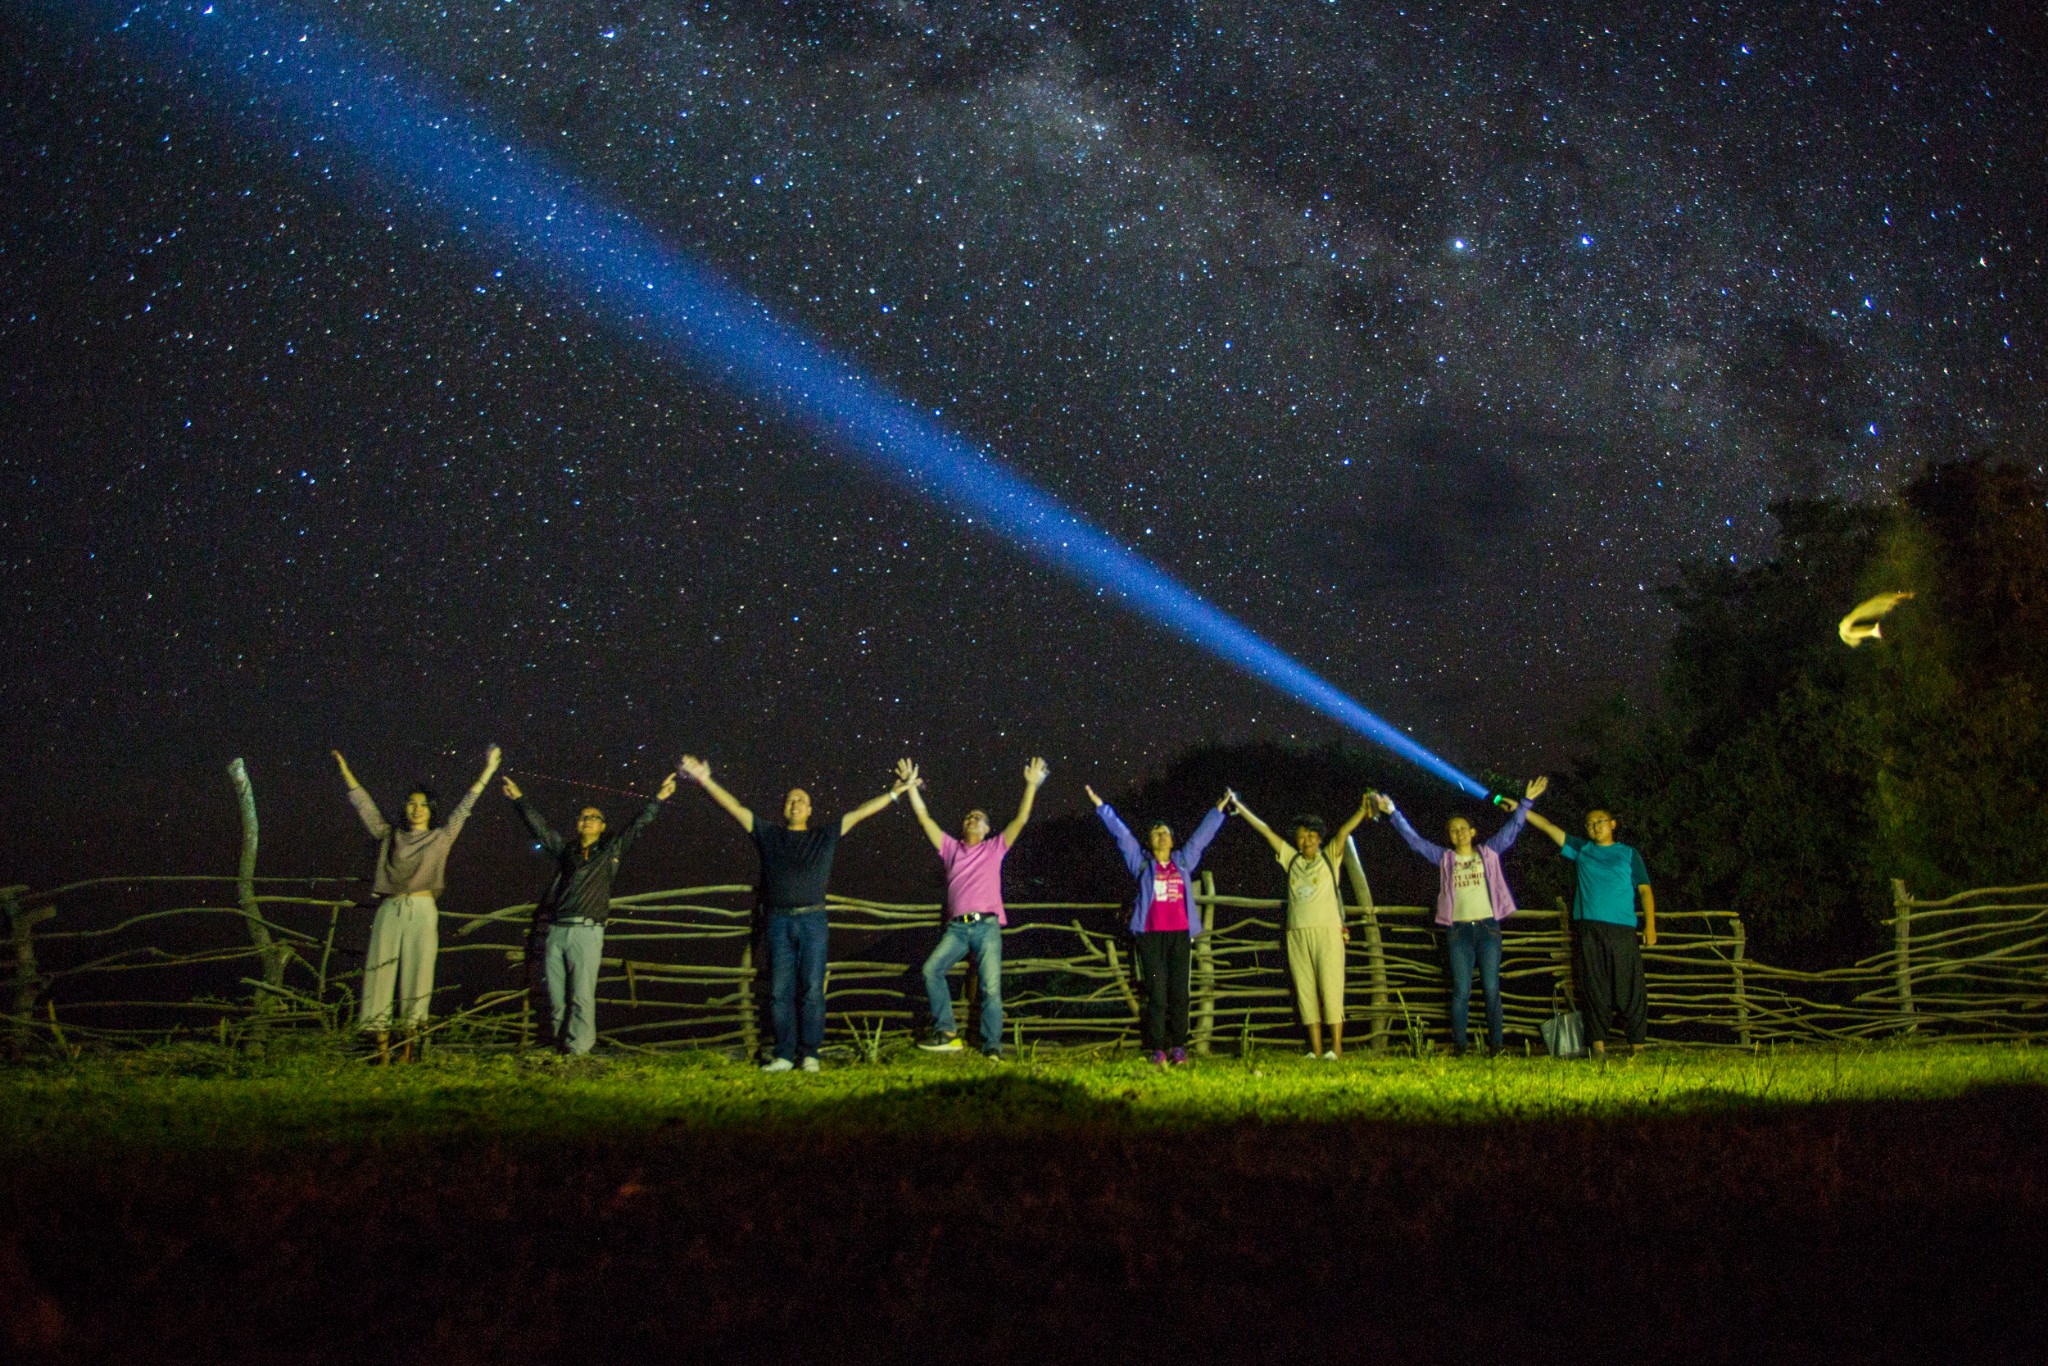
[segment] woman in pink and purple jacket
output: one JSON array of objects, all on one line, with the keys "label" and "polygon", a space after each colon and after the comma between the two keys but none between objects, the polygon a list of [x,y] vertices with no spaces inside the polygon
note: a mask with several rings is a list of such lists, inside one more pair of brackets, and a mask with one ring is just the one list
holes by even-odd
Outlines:
[{"label": "woman in pink and purple jacket", "polygon": [[1482,977],[1490,1051],[1499,1054],[1504,1042],[1499,978],[1501,955],[1501,923],[1517,910],[1501,868],[1501,856],[1514,844],[1527,821],[1531,803],[1547,789],[1547,777],[1538,777],[1527,784],[1523,802],[1501,799],[1512,817],[1495,835],[1475,846],[1475,827],[1463,816],[1452,816],[1447,825],[1448,849],[1422,838],[1386,795],[1374,793],[1380,811],[1391,816],[1394,829],[1414,852],[1437,864],[1441,875],[1435,922],[1446,930],[1446,948],[1452,982],[1450,1014],[1454,1053],[1462,1054],[1467,1049],[1472,970],[1476,961]]}]

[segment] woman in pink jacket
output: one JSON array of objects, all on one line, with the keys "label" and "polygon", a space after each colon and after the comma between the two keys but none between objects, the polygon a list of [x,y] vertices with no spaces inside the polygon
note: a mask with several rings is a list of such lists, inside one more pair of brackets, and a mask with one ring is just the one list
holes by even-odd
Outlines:
[{"label": "woman in pink jacket", "polygon": [[1452,980],[1450,1015],[1454,1053],[1463,1054],[1467,1047],[1472,970],[1476,962],[1480,970],[1485,1000],[1490,1051],[1498,1055],[1504,1043],[1499,977],[1501,956],[1501,923],[1517,910],[1501,869],[1500,857],[1513,845],[1527,821],[1531,803],[1547,789],[1547,777],[1538,777],[1526,785],[1524,802],[1502,799],[1513,815],[1504,827],[1484,842],[1474,845],[1475,827],[1463,816],[1452,816],[1447,825],[1448,849],[1422,838],[1387,795],[1375,794],[1376,803],[1411,849],[1438,865],[1441,875],[1435,922],[1446,931],[1446,949]]}]

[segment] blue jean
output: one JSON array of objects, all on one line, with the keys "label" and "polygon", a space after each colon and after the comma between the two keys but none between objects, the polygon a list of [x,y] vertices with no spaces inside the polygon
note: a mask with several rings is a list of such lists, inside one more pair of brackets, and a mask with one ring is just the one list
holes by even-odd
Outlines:
[{"label": "blue jean", "polygon": [[551,923],[546,932],[544,970],[554,1043],[566,1053],[588,1054],[596,1041],[595,1014],[597,981],[602,961],[604,928],[600,923]]},{"label": "blue jean", "polygon": [[954,965],[970,955],[980,982],[980,1046],[984,1052],[1001,1052],[1003,1013],[1001,987],[1002,944],[1000,923],[992,917],[966,924],[954,919],[947,924],[940,941],[922,968],[935,1029],[948,1034],[956,1031],[956,1020],[947,974]]},{"label": "blue jean", "polygon": [[829,928],[825,909],[790,913],[772,913],[768,918],[767,943],[771,974],[772,1014],[776,1057],[789,1061],[816,1057],[822,1043],[826,1011],[824,982]]},{"label": "blue jean", "polygon": [[1503,1034],[1500,971],[1502,936],[1497,920],[1456,922],[1447,930],[1446,945],[1452,980],[1450,1019],[1454,1047],[1463,1048],[1468,1044],[1468,1023],[1472,973],[1476,958],[1482,980],[1490,1047],[1498,1050],[1502,1045]]}]

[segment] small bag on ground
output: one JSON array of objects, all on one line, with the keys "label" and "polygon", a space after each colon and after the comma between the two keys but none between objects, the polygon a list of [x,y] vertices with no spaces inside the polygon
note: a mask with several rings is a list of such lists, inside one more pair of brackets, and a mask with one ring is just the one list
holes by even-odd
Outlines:
[{"label": "small bag on ground", "polygon": [[[1583,1017],[1578,1010],[1558,1008],[1551,1017],[1540,1024],[1539,1030],[1547,1051],[1552,1057],[1569,1058],[1585,1056]],[[1554,995],[1553,1007],[1560,1004]]]}]

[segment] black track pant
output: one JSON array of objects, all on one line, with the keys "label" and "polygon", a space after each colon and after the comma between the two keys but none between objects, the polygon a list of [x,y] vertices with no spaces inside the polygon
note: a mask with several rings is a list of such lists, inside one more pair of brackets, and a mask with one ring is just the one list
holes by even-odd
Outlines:
[{"label": "black track pant", "polygon": [[1134,937],[1143,990],[1142,1036],[1144,1048],[1148,1053],[1187,1046],[1189,1028],[1190,935],[1184,930],[1138,932]]},{"label": "black track pant", "polygon": [[1647,998],[1644,968],[1635,927],[1590,920],[1577,920],[1578,966],[1587,1044],[1604,1043],[1621,1028],[1630,1044],[1642,1044],[1647,1037]]}]

